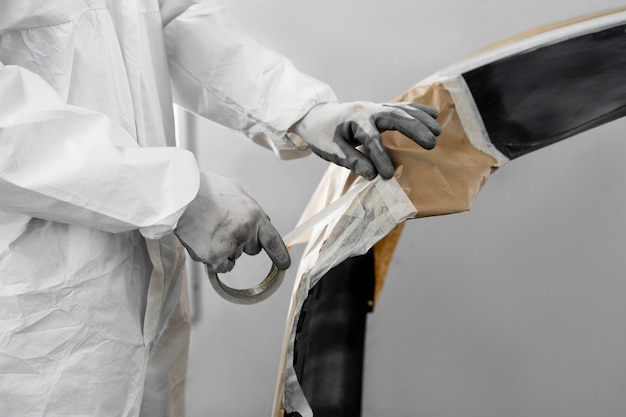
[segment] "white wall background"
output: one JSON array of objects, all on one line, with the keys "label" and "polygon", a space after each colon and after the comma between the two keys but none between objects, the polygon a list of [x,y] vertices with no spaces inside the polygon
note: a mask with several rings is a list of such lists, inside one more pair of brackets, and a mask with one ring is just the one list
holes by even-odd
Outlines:
[{"label": "white wall background", "polygon": [[[626,120],[622,119],[516,160],[492,176],[470,212],[408,222],[379,304],[369,319],[366,359],[363,416],[486,417],[615,417],[626,416],[626,223],[622,215],[626,212]],[[264,43],[289,56],[300,69],[332,85],[341,100],[390,100],[424,77],[490,43],[530,27],[622,5],[618,0],[528,0],[516,2],[489,0],[390,1],[357,0],[232,0],[232,15],[239,24]],[[294,264],[280,291],[267,302],[254,306],[229,305],[215,296],[207,282],[203,282],[202,320],[193,329],[187,393],[188,416],[269,416],[274,389],[284,321],[295,270]],[[183,115],[189,126],[181,131],[199,156],[202,167],[237,179],[259,200],[283,235],[292,229],[327,164],[313,156],[302,160],[283,162],[230,131]],[[231,282],[247,285],[263,277],[269,261],[260,256],[239,261]],[[291,252],[296,265],[302,249]]]}]

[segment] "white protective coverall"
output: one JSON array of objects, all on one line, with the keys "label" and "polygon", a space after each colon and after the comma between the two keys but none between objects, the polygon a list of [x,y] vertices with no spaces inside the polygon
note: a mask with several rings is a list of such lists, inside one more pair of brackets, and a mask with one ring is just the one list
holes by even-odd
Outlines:
[{"label": "white protective coverall", "polygon": [[287,138],[286,131],[315,104],[336,100],[329,87],[295,70],[288,60],[259,45],[223,21],[223,2],[180,0],[3,0],[0,11],[0,416],[182,416],[189,324],[184,301],[184,252],[171,230],[198,189],[198,169],[194,156],[174,146],[172,101],[196,113],[240,131],[284,158],[306,153]]}]

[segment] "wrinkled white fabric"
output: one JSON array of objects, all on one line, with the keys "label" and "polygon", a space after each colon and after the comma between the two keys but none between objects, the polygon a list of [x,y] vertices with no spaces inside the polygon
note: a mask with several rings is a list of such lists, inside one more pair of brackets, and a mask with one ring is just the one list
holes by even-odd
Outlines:
[{"label": "wrinkled white fabric", "polygon": [[[299,157],[309,153],[305,144],[296,145],[286,134],[289,128],[316,104],[336,101],[334,94],[330,89],[306,75],[296,71],[290,61],[278,54],[267,49],[259,53],[261,46],[239,31],[221,15],[213,13],[211,8],[218,5],[206,6],[206,2],[189,9],[165,27],[171,74],[176,81],[173,85],[174,101],[184,107],[221,124],[243,132],[256,143],[271,149],[283,159]],[[206,47],[206,39],[211,39],[211,47]],[[174,47],[184,43],[185,48]]]},{"label": "wrinkled white fabric", "polygon": [[171,231],[198,188],[198,171],[193,154],[175,147],[172,107],[172,88],[177,102],[189,110],[239,130],[283,157],[305,152],[288,140],[284,132],[315,104],[335,99],[329,87],[297,72],[290,63],[222,22],[223,2],[171,0],[5,0],[0,7],[0,324],[0,416],[130,416],[145,415],[181,415],[189,319],[184,300],[184,252]]}]

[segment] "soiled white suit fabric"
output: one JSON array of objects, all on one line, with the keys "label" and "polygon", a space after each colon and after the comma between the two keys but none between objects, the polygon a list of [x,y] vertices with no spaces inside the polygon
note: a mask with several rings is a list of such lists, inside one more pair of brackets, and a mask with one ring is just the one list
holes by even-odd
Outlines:
[{"label": "soiled white suit fabric", "polygon": [[182,212],[198,191],[198,168],[192,154],[174,146],[172,98],[189,110],[239,130],[284,158],[308,153],[288,139],[285,131],[315,104],[336,100],[330,88],[296,71],[288,61],[240,34],[220,17],[225,5],[215,1],[99,0],[5,0],[0,8],[0,416],[182,416],[184,379],[189,329],[184,278],[185,253],[172,233]]}]

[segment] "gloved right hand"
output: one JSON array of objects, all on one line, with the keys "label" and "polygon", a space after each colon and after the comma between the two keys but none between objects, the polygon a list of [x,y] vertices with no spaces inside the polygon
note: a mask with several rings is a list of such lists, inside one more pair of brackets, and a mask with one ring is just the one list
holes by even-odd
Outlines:
[{"label": "gloved right hand", "polygon": [[238,183],[218,175],[200,172],[200,190],[182,215],[174,232],[194,261],[206,263],[209,272],[222,273],[230,271],[234,266],[235,262],[243,252],[250,255],[258,254],[263,249],[278,268],[284,270],[290,266],[290,257],[280,235],[260,206]]}]

